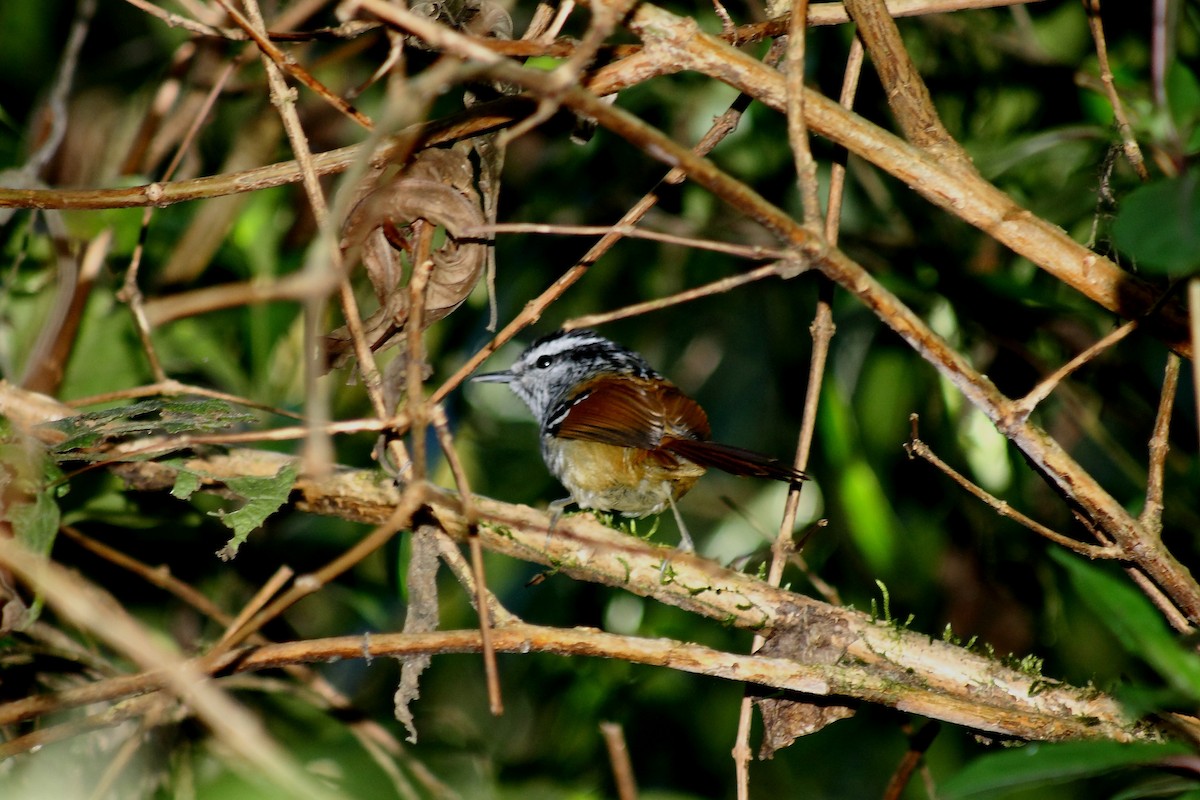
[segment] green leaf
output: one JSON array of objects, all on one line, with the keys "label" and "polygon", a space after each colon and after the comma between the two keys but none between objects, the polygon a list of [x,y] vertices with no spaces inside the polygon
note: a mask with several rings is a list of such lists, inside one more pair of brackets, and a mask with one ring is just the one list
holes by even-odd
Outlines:
[{"label": "green leaf", "polygon": [[1032,789],[1100,775],[1122,768],[1151,765],[1165,757],[1189,752],[1182,744],[1125,744],[1103,741],[1046,744],[1035,743],[986,755],[976,759],[940,786],[938,796],[943,800],[1000,797],[1019,789]]},{"label": "green leaf", "polygon": [[535,56],[526,60],[525,67],[546,71],[552,71],[560,66],[564,63],[564,59],[550,56]]},{"label": "green leaf", "polygon": [[838,481],[851,537],[875,573],[895,568],[897,534],[893,526],[893,513],[890,501],[877,475],[866,461],[857,458],[846,465]]},{"label": "green leaf", "polygon": [[226,486],[246,499],[245,505],[234,511],[213,513],[226,525],[234,531],[234,536],[217,554],[225,561],[233,558],[242,544],[253,530],[261,526],[267,518],[281,507],[287,500],[298,476],[297,468],[289,464],[284,466],[273,476],[249,476],[224,480]]},{"label": "green leaf", "polygon": [[1200,83],[1195,74],[1181,62],[1175,60],[1168,69],[1166,76],[1166,91],[1167,103],[1176,126],[1183,131],[1192,130],[1200,118]]},{"label": "green leaf", "polygon": [[[68,437],[52,451],[63,459],[80,460],[96,460],[109,458],[111,454],[95,450],[101,446],[142,437],[208,433],[254,421],[253,415],[236,409],[224,401],[205,398],[180,398],[164,397],[145,400],[130,405],[77,415],[47,424]],[[160,455],[161,450],[154,454],[143,456]]]},{"label": "green leaf", "polygon": [[1066,571],[1076,592],[1112,632],[1125,650],[1149,664],[1171,688],[1183,693],[1193,701],[1200,701],[1200,655],[1182,645],[1159,612],[1145,596],[1131,586],[1127,581],[1075,556],[1057,550],[1050,553]]},{"label": "green leaf", "polygon": [[178,499],[185,500],[191,497],[200,487],[202,482],[200,476],[195,473],[180,466],[173,486],[171,490],[171,494]]},{"label": "green leaf", "polygon": [[1113,237],[1120,249],[1136,260],[1137,266],[1145,271],[1163,273],[1185,273],[1200,267],[1200,170],[1192,170],[1181,177],[1157,181],[1134,190],[1121,203],[1113,228]]},{"label": "green leaf", "polygon": [[862,454],[862,442],[849,406],[835,386],[827,383],[824,388],[820,421],[826,455],[836,468],[837,490],[851,537],[873,572],[880,573],[896,568],[897,537],[894,511],[878,475]]},{"label": "green leaf", "polygon": [[1140,800],[1144,798],[1171,798],[1171,800],[1200,800],[1200,784],[1194,779],[1178,775],[1157,775],[1139,782],[1112,795],[1108,800]]}]

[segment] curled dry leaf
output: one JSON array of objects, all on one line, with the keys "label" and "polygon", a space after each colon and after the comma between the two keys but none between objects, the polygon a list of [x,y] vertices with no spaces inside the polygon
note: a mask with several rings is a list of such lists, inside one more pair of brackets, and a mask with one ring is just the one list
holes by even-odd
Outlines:
[{"label": "curled dry leaf", "polygon": [[[421,316],[424,327],[448,315],[464,301],[482,275],[488,249],[483,243],[461,240],[463,231],[486,224],[474,183],[472,162],[462,153],[451,149],[430,149],[419,153],[403,171],[366,194],[351,211],[343,228],[342,249],[350,264],[358,252],[379,303],[379,309],[362,322],[367,342],[374,352],[400,341],[412,309],[400,251],[412,251],[406,232],[419,218],[446,230],[445,242],[431,253],[432,266]],[[344,326],[327,335],[327,349],[330,367],[342,366],[354,353],[348,329]]]},{"label": "curled dry leaf", "polygon": [[[854,709],[830,698],[806,697],[792,693],[772,694],[755,698],[764,722],[764,732],[759,754],[760,759],[771,759],[775,752],[792,744],[797,738],[815,733],[835,721],[853,716]],[[828,620],[816,618],[812,608],[781,608],[780,625],[757,653],[761,655],[795,659],[798,663],[823,664],[836,664],[841,661],[853,637],[842,620],[832,625]]]}]

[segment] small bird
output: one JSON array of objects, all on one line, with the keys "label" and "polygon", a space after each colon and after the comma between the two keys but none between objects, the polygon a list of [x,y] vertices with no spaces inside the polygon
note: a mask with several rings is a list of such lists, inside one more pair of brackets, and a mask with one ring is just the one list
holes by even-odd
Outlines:
[{"label": "small bird", "polygon": [[628,517],[644,517],[671,508],[679,523],[685,551],[695,549],[675,505],[710,466],[735,475],[763,477],[795,484],[807,479],[805,474],[778,460],[752,451],[710,441],[710,425],[701,406],[653,369],[642,356],[586,328],[549,334],[529,346],[507,371],[477,375],[473,381],[507,383],[539,422],[543,458],[549,470],[568,490],[572,498],[553,504],[555,514],[572,499],[580,508],[619,513]]}]

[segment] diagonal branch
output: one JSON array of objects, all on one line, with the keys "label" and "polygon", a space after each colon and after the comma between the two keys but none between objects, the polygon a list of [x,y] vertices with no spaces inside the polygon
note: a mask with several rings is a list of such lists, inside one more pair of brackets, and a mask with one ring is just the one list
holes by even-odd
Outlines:
[{"label": "diagonal branch", "polygon": [[845,0],[846,9],[856,24],[859,37],[866,47],[882,83],[889,103],[906,138],[918,148],[929,151],[939,158],[948,160],[953,169],[973,169],[965,152],[944,127],[927,88],[904,45],[895,21],[883,0]]},{"label": "diagonal branch", "polygon": [[[806,90],[805,113],[810,129],[896,177],[927,200],[976,227],[1105,308],[1131,320],[1150,313],[1145,324],[1177,352],[1189,358],[1193,349],[1188,336],[1186,312],[1181,303],[1168,303],[1158,308],[1162,290],[1125,272],[1118,265],[1072,240],[1062,229],[1032,214],[973,170],[955,170],[935,155],[903,141],[813,90]],[[681,18],[651,4],[642,4],[631,20],[631,27],[656,54],[656,64],[666,72],[697,71],[731,85],[780,112],[786,110],[786,85],[782,75],[716,38],[699,31],[693,20]],[[599,93],[610,92],[609,76],[603,69],[588,87]]]},{"label": "diagonal branch", "polygon": [[1118,559],[1124,556],[1119,548],[1111,545],[1099,546],[1081,542],[1052,530],[1015,509],[1010,505],[992,495],[951,467],[936,455],[929,446],[916,435],[917,417],[914,413],[911,417],[913,428],[913,437],[904,445],[910,459],[918,456],[941,471],[968,492],[994,509],[999,516],[1011,519],[1041,536],[1090,559]]}]

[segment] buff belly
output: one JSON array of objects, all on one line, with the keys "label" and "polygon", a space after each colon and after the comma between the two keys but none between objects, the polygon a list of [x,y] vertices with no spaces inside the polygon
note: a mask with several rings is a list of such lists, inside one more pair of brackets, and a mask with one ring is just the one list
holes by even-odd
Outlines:
[{"label": "buff belly", "polygon": [[626,516],[639,517],[660,513],[692,487],[706,469],[685,459],[664,452],[622,447],[589,441],[554,439],[547,437],[543,439],[543,454],[549,470],[566,487],[575,503],[584,508],[621,513]]}]

